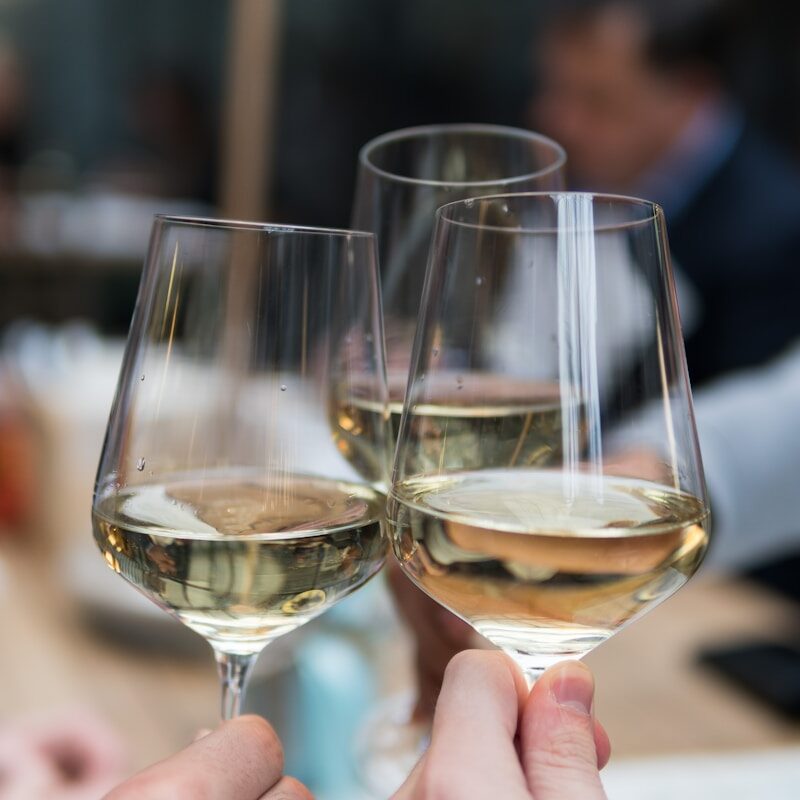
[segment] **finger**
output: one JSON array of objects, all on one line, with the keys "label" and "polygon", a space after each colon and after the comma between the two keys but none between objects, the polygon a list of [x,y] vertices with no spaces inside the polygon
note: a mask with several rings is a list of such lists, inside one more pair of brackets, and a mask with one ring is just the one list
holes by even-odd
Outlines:
[{"label": "finger", "polygon": [[610,758],[611,752],[611,742],[605,729],[599,721],[594,720],[594,733],[595,745],[597,753],[598,769],[601,770],[606,766]]},{"label": "finger", "polygon": [[255,800],[279,783],[283,769],[283,751],[278,737],[266,721],[253,715],[246,715],[227,722],[205,737],[193,743],[177,754],[141,772],[108,794],[105,800],[167,800],[178,797],[205,797],[236,798],[240,800]]},{"label": "finger", "polygon": [[521,760],[530,790],[537,800],[562,800],[566,797],[579,797],[583,800],[602,800],[605,795],[599,776],[597,747],[595,743],[595,728],[592,712],[594,685],[591,671],[579,662],[565,662],[546,671],[536,683],[524,708],[520,729]]},{"label": "finger", "polygon": [[281,779],[276,785],[260,798],[260,800],[314,800],[313,796],[309,790],[300,782],[294,778],[287,776]]},{"label": "finger", "polygon": [[416,782],[424,796],[445,796],[468,800],[472,798],[502,797],[511,799],[528,797],[525,779],[516,753],[515,738],[520,708],[527,691],[519,670],[503,655],[497,652],[467,651],[456,656],[447,668],[434,719],[432,741]]}]

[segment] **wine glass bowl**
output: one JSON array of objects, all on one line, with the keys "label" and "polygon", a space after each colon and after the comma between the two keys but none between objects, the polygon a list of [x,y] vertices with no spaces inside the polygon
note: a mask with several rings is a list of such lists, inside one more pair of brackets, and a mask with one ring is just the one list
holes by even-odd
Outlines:
[{"label": "wine glass bowl", "polygon": [[531,681],[557,659],[580,657],[679,588],[698,567],[707,545],[708,510],[662,212],[656,205],[634,199],[580,193],[558,192],[493,196],[450,203],[439,209],[398,440],[388,510],[394,549],[404,571],[421,588],[518,661]]},{"label": "wine glass bowl", "polygon": [[559,144],[537,133],[505,126],[472,124],[450,124],[407,128],[382,135],[364,145],[360,152],[353,215],[353,227],[376,232],[378,242],[382,298],[385,317],[387,360],[393,412],[399,420],[435,213],[440,205],[463,198],[513,191],[519,192],[562,188],[566,154]]},{"label": "wine glass bowl", "polygon": [[[377,237],[385,334],[390,423],[390,448],[394,443],[398,430],[431,235],[437,207],[454,199],[507,190],[560,189],[566,157],[560,145],[538,134],[520,129],[493,125],[453,124],[403,129],[380,136],[366,144],[360,151],[353,215],[354,227],[375,232]],[[351,460],[356,470],[372,479],[378,466],[387,458],[384,441],[373,434],[376,426],[382,431],[384,409],[373,401],[368,377],[335,386],[329,420],[342,454]],[[376,485],[385,490],[386,483]]]},{"label": "wine glass bowl", "polygon": [[[386,462],[369,464],[358,475],[339,451],[328,427],[331,386],[357,380],[369,386],[369,400],[380,407],[386,399],[374,237],[369,233],[159,216],[156,220],[99,468],[93,504],[94,537],[108,565],[159,606],[208,640],[216,655],[223,681],[223,715],[236,715],[249,668],[267,643],[312,619],[368,580],[384,561],[383,500],[369,484],[385,481]],[[378,415],[373,434],[377,449],[388,436]]]}]

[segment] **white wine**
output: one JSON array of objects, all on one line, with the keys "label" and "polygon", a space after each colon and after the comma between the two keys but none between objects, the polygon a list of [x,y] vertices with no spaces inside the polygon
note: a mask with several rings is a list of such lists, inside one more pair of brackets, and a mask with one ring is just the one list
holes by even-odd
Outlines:
[{"label": "white wine", "polygon": [[584,475],[570,476],[548,470],[488,470],[412,478],[394,486],[388,502],[388,518],[393,531],[393,547],[406,572],[429,595],[472,624],[477,631],[523,663],[538,669],[562,657],[582,655],[613,634],[616,630],[678,589],[697,570],[707,545],[707,509],[698,498],[665,486],[636,479]]},{"label": "white wine", "polygon": [[[404,452],[406,472],[423,472],[434,468],[469,469],[479,467],[544,467],[560,462],[563,452],[562,404],[558,384],[532,381],[481,373],[439,372],[431,377],[410,406],[407,424],[415,441],[414,452]],[[359,396],[359,386],[350,386],[347,391],[334,391],[330,415],[335,440],[340,451],[364,477],[371,478],[386,462],[382,433],[387,409],[375,400]],[[402,386],[390,383],[388,411],[391,442],[397,441],[403,408]],[[586,437],[580,406],[577,410],[578,429],[569,436],[579,443]]]},{"label": "white wine", "polygon": [[258,653],[266,642],[305,623],[368,580],[381,566],[387,550],[382,527],[382,498],[367,487],[307,476],[286,476],[280,481],[269,482],[252,474],[239,473],[229,477],[212,478],[189,475],[164,484],[133,486],[98,499],[93,512],[94,537],[108,564],[154,602],[213,643],[224,643],[227,652]]}]

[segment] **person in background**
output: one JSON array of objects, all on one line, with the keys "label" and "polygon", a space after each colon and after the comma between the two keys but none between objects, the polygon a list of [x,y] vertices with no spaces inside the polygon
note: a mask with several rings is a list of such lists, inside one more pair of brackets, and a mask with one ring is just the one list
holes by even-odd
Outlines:
[{"label": "person in background", "polygon": [[722,0],[595,0],[560,8],[542,30],[535,50],[540,85],[531,107],[532,124],[561,143],[569,155],[570,180],[574,188],[639,196],[659,203],[665,209],[670,245],[677,267],[694,288],[695,324],[688,327],[686,345],[690,376],[695,387],[734,370],[759,365],[780,352],[800,334],[800,317],[785,297],[800,295],[800,176],[792,160],[750,123],[731,86],[729,62],[736,58],[742,34],[738,25],[739,6]]},{"label": "person in background", "polygon": [[[696,419],[714,517],[714,532],[707,562],[723,570],[743,570],[771,557],[784,557],[800,544],[792,481],[800,465],[800,436],[792,434],[800,387],[800,316],[789,298],[800,297],[800,178],[792,160],[750,123],[726,82],[726,59],[737,50],[737,6],[713,0],[591,0],[559,7],[538,38],[539,91],[531,106],[531,123],[563,144],[569,155],[570,183],[580,189],[635,195],[657,201],[664,207],[682,303],[689,370],[695,392]],[[416,717],[430,718],[448,660],[477,641],[471,628],[413,586],[394,564],[387,571],[397,607],[414,634],[419,695]]]}]

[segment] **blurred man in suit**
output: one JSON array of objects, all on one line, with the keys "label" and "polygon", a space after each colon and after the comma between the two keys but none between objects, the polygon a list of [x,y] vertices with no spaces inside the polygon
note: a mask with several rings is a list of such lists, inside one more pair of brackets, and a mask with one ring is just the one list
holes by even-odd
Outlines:
[{"label": "blurred man in suit", "polygon": [[800,176],[787,156],[750,125],[726,86],[726,64],[737,48],[736,19],[729,4],[712,0],[596,0],[560,10],[543,32],[536,50],[541,84],[531,110],[535,126],[562,143],[568,152],[573,187],[634,195],[660,202],[666,213],[671,249],[678,265],[695,289],[696,319],[687,330],[687,358],[695,386],[735,369],[757,365],[781,351],[800,333],[800,318],[789,298],[800,296]]},{"label": "blurred man in suit", "polygon": [[[800,391],[800,343],[800,317],[795,308],[800,292],[800,176],[791,160],[749,123],[727,84],[726,60],[738,50],[737,19],[721,0],[586,0],[573,5],[558,4],[535,49],[540,85],[532,106],[531,126],[552,136],[566,148],[572,188],[639,196],[659,202],[665,209],[672,252],[685,289],[681,298],[690,373],[695,387],[697,424],[714,511],[715,533],[708,563],[723,569],[744,569],[768,558],[782,558],[799,543],[793,485],[800,458],[800,437],[792,433]],[[430,715],[448,659],[474,639],[468,627],[411,586],[397,569],[389,575],[399,607],[415,633],[420,696],[418,715]],[[788,562],[796,592],[796,560]]]}]

